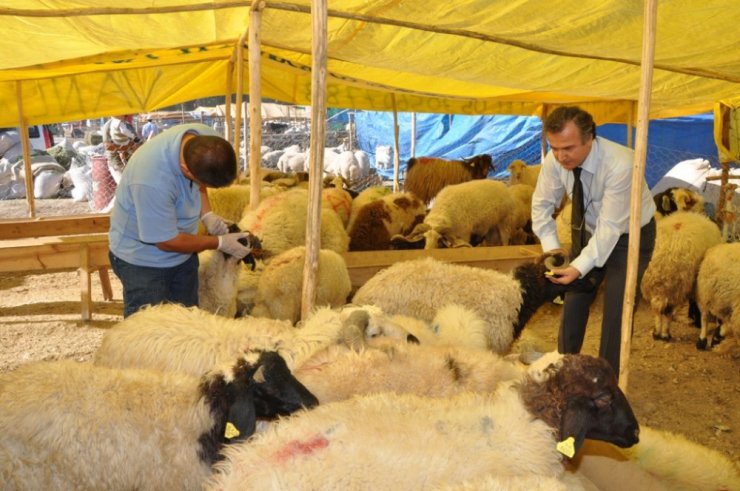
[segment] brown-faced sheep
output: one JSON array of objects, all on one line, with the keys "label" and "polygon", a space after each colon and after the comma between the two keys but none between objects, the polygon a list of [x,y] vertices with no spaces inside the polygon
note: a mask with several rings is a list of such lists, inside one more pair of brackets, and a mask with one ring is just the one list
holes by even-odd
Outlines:
[{"label": "brown-faced sheep", "polygon": [[406,175],[404,186],[404,190],[413,193],[428,205],[444,187],[469,181],[475,179],[485,179],[491,170],[495,170],[491,156],[487,154],[481,154],[468,159],[456,161],[430,157],[410,158],[407,164]]},{"label": "brown-faced sheep", "polygon": [[704,199],[700,194],[688,188],[672,187],[654,196],[656,208],[656,218],[661,218],[677,211],[689,211],[697,213],[704,213]]},{"label": "brown-faced sheep", "polygon": [[426,207],[424,203],[411,193],[404,192],[390,194],[374,201],[365,204],[358,212],[349,231],[350,241],[349,249],[352,251],[385,250],[390,248],[390,238],[397,234],[406,235],[413,231],[414,227],[423,221],[426,214]]}]

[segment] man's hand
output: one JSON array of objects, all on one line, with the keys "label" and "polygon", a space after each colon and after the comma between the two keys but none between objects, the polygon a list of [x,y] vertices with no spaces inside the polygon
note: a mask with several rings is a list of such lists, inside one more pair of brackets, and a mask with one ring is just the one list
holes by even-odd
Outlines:
[{"label": "man's hand", "polygon": [[250,235],[241,231],[236,233],[225,234],[217,236],[219,241],[217,249],[238,259],[242,259],[251,252],[251,248],[244,245],[239,242],[239,239],[247,239]]},{"label": "man's hand", "polygon": [[211,211],[202,216],[201,219],[206,229],[210,235],[217,236],[221,236],[228,233],[228,226],[224,219]]},{"label": "man's hand", "polygon": [[579,278],[581,274],[574,266],[569,266],[565,268],[556,268],[551,270],[552,274],[547,276],[550,281],[563,285],[567,285]]}]

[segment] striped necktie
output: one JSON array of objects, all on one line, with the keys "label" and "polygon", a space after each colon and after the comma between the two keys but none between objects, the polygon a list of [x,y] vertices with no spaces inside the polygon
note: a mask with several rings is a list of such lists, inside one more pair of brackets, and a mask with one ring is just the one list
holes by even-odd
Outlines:
[{"label": "striped necktie", "polygon": [[571,237],[572,241],[572,258],[578,257],[586,243],[585,216],[583,186],[580,178],[582,169],[581,167],[573,168],[574,182],[572,193]]}]

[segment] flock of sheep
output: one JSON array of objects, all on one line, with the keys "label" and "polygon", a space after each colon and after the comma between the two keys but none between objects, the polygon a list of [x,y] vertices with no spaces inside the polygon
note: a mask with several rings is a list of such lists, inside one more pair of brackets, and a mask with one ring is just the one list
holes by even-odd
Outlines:
[{"label": "flock of sheep", "polygon": [[[493,163],[484,159],[448,163],[437,159],[415,162],[411,170],[458,167],[436,192],[421,198],[409,190],[414,182],[410,170],[403,193],[373,186],[353,197],[341,179],[329,177],[323,189],[316,308],[306,320],[300,317],[308,193],[300,173],[262,169],[260,206],[249,209],[249,182],[208,191],[213,211],[260,239],[261,253],[253,269],[216,250],[200,253],[200,308],[165,305],[147,307],[108,330],[91,363],[66,361],[30,363],[0,377],[0,488],[5,489],[528,489],[598,489],[590,468],[587,439],[610,443],[617,461],[631,465],[628,475],[667,489],[740,489],[738,467],[720,454],[674,434],[641,428],[606,361],[585,355],[533,354],[516,342],[536,309],[565,291],[545,278],[545,257],[519,265],[508,274],[425,258],[397,263],[379,272],[354,292],[342,252],[421,246],[428,248],[524,243],[528,236],[526,223],[537,167],[512,164],[510,184],[485,179]],[[713,343],[706,329],[710,321],[722,321],[722,334],[733,332],[738,295],[728,278],[740,262],[737,247],[714,240],[713,225],[687,190],[675,190],[664,198],[677,209],[659,221],[656,251],[641,287],[656,315],[656,337],[669,337],[670,314],[683,303],[695,299],[702,319],[702,340]],[[569,288],[590,289],[593,285],[578,281]],[[281,161],[287,166],[295,154]]]}]

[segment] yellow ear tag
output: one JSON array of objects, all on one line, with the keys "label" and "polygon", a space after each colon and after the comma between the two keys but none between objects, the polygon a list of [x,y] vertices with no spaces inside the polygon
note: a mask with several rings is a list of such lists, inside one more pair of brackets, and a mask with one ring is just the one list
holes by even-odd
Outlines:
[{"label": "yellow ear tag", "polygon": [[227,422],[225,427],[225,431],[224,436],[229,439],[231,439],[239,436],[241,434],[238,430],[231,422]]},{"label": "yellow ear tag", "polygon": [[574,456],[575,452],[574,443],[575,441],[573,437],[571,436],[562,441],[557,443],[556,448],[559,452],[570,458]]}]

